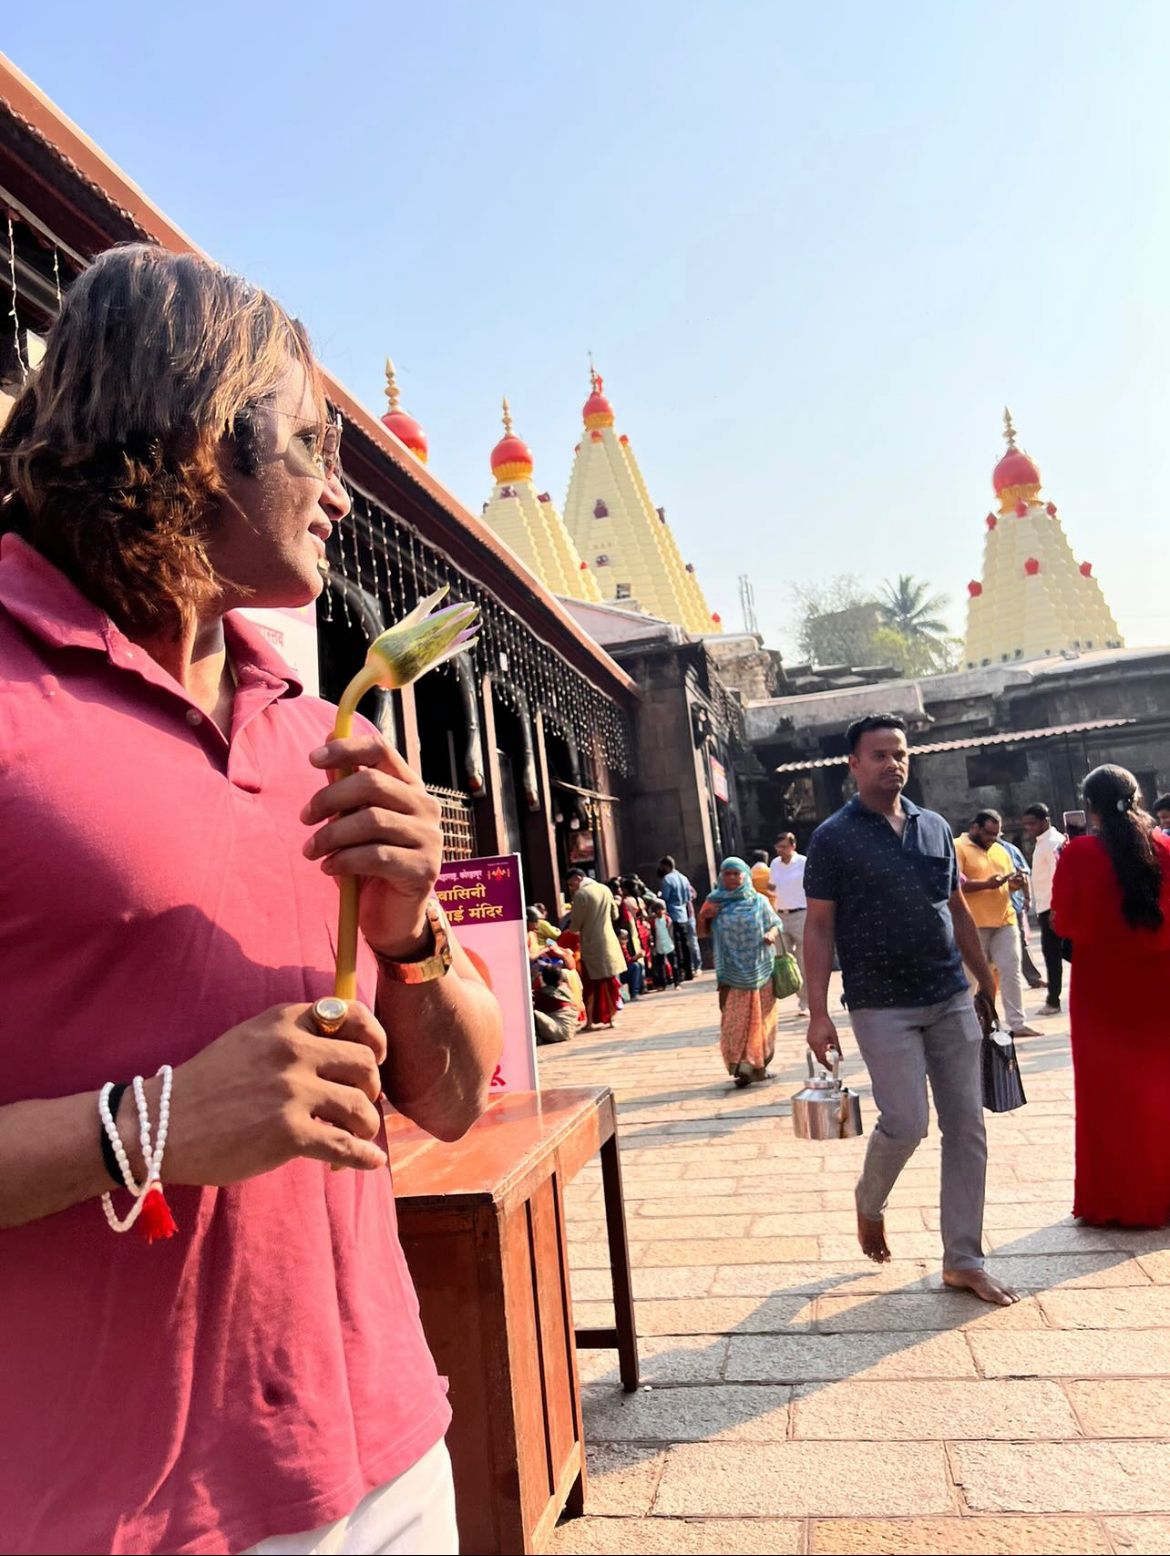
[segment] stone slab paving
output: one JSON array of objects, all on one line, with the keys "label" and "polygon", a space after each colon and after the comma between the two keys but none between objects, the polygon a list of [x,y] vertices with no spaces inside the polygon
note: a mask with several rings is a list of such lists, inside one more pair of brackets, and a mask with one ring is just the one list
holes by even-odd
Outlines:
[{"label": "stone slab paving", "polygon": [[[861,1259],[852,1236],[852,1190],[865,1142],[799,1142],[793,1136],[787,1100],[804,1076],[803,1026],[786,1017],[769,1083],[737,1092],[720,1070],[714,982],[709,974],[678,991],[649,996],[621,1014],[617,1028],[540,1052],[544,1084],[610,1084],[617,1094],[644,1387],[631,1397],[621,1391],[613,1352],[580,1355],[590,1474],[586,1517],[561,1523],[551,1546],[561,1556],[598,1552],[1161,1553],[1170,1548],[1170,1234],[1083,1230],[1071,1220],[1073,1087],[1066,1030],[1060,1019],[1038,1023],[1044,1035],[1020,1049],[1029,1105],[1017,1115],[989,1119],[990,1160],[986,1241],[993,1267],[1027,1294],[1015,1308],[997,1311],[941,1287],[938,1268],[938,1139],[934,1130],[898,1183],[888,1223],[895,1260],[879,1271]],[[600,1176],[592,1163],[570,1187],[566,1200],[576,1321],[595,1328],[612,1321]],[[867,1081],[844,1020],[847,1077],[862,1093],[867,1126],[874,1117]]]}]

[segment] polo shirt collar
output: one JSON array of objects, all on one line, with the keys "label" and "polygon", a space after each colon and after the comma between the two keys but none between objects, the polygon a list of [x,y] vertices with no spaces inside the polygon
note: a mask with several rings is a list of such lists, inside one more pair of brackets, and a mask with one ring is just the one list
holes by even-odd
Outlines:
[{"label": "polo shirt collar", "polygon": [[[881,819],[886,820],[862,802],[859,794],[855,794],[848,803],[849,808],[857,815],[868,816],[877,816]],[[903,792],[901,799],[903,812],[907,818],[915,817],[921,814],[921,809],[908,799]]]},{"label": "polo shirt collar", "polygon": [[[52,648],[79,648],[100,652],[121,668],[138,671],[145,679],[174,688],[178,683],[118,628],[109,615],[85,596],[60,570],[17,534],[0,535],[0,604],[33,635]],[[303,684],[291,667],[276,653],[257,626],[236,611],[224,617],[225,640],[239,684],[262,684],[280,696],[297,696],[303,691]]]},{"label": "polo shirt collar", "polygon": [[108,615],[84,596],[66,576],[24,540],[15,534],[5,534],[0,539],[0,602],[10,614],[39,639],[53,647],[80,647],[109,653],[112,634],[118,632]]}]

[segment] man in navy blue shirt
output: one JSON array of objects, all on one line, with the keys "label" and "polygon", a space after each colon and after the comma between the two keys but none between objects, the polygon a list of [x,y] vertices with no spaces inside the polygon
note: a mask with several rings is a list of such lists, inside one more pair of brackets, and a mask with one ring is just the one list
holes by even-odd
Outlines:
[{"label": "man in navy blue shirt", "polygon": [[[904,722],[893,715],[874,715],[853,723],[847,735],[858,794],[814,832],[805,873],[805,956],[810,1012],[808,1044],[823,1064],[830,1049],[841,1050],[836,1027],[827,1010],[835,941],[853,1031],[869,1071],[879,1115],[856,1192],[859,1238],[865,1255],[881,1264],[891,1259],[883,1225],[888,1194],[928,1128],[926,1084],[929,1077],[942,1137],[941,1214],[945,1284],[970,1290],[985,1301],[1008,1306],[1018,1295],[984,1270],[982,1232],[987,1154],[982,1095],[982,1036],[995,1011],[995,982],[962,894],[953,836],[944,818],[903,798],[909,758]],[[965,959],[979,986],[973,1003],[962,965]]]}]

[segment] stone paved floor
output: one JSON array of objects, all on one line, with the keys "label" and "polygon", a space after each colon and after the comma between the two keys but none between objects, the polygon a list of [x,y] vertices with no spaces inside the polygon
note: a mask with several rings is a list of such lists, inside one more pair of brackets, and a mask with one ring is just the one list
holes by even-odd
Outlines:
[{"label": "stone paved floor", "polygon": [[[588,1517],[561,1525],[554,1552],[1163,1552],[1170,1548],[1170,1235],[1083,1230],[1071,1223],[1072,1079],[1063,1020],[1043,1022],[1044,1035],[1020,1045],[1029,1105],[1017,1114],[989,1119],[990,1161],[986,1237],[996,1271],[1028,1293],[1019,1306],[998,1312],[938,1286],[938,1139],[932,1133],[901,1178],[888,1220],[895,1262],[878,1272],[857,1253],[851,1196],[864,1141],[812,1143],[794,1140],[786,1102],[803,1074],[803,1026],[784,1018],[771,1082],[737,1093],[718,1065],[714,979],[708,974],[680,991],[652,995],[621,1015],[618,1028],[540,1052],[543,1084],[611,1084],[618,1096],[644,1387],[632,1397],[621,1392],[612,1352],[581,1353],[589,1456]],[[568,1191],[576,1323],[612,1323],[598,1170],[591,1165]],[[846,1074],[862,1090],[867,1125],[874,1120],[863,1068],[845,1028]]]}]

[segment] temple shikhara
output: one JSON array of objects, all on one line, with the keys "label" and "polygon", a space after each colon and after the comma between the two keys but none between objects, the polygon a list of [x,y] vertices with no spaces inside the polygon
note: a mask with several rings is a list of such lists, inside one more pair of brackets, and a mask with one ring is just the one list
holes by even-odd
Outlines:
[{"label": "temple shikhara", "polygon": [[591,372],[592,391],[583,408],[584,436],[577,446],[565,504],[564,523],[576,549],[596,579],[603,600],[628,604],[630,608],[678,625],[698,636],[722,631],[721,618],[710,611],[691,564],[685,564],[662,508],[655,508],[627,436],[615,433],[615,415],[599,373]]},{"label": "temple shikhara", "polygon": [[578,552],[548,491],[537,493],[533,479],[534,461],[530,449],[513,431],[510,409],[506,397],[503,402],[504,437],[494,447],[490,461],[495,484],[491,497],[484,508],[483,519],[538,578],[557,595],[589,602],[599,602],[602,596],[593,573]]},{"label": "temple shikhara", "polygon": [[1040,472],[1031,457],[1018,447],[1010,413],[1005,408],[1004,421],[1007,450],[992,473],[999,511],[987,513],[982,578],[970,582],[964,659],[968,670],[1004,662],[1049,658],[1062,653],[1123,647],[1121,635],[1089,561],[1078,561],[1058,517],[1056,504],[1042,500]]}]

